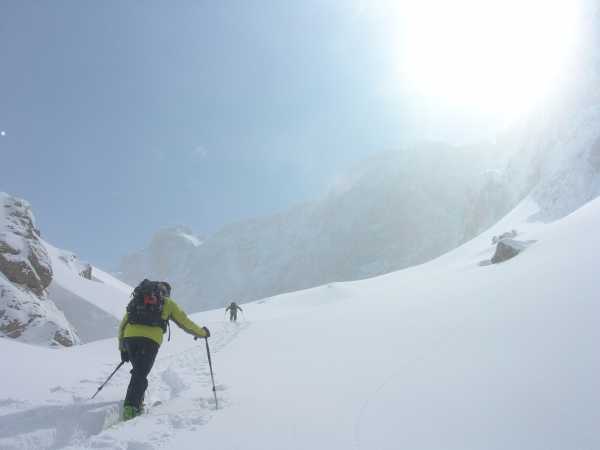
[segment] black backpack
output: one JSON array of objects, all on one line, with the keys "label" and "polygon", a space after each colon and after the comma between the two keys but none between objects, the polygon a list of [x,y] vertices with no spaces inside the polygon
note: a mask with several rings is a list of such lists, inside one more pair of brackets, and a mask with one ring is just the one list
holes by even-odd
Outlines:
[{"label": "black backpack", "polygon": [[133,290],[132,297],[127,307],[128,323],[151,326],[160,326],[165,332],[168,320],[163,320],[162,315],[166,297],[165,290],[161,285],[161,283],[145,279]]}]

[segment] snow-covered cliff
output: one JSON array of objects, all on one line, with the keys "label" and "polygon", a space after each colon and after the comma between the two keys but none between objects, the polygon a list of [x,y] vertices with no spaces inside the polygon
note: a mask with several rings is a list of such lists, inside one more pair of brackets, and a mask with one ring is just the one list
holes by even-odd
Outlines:
[{"label": "snow-covered cliff", "polygon": [[53,274],[49,255],[40,239],[40,233],[30,206],[26,201],[0,193],[0,335],[12,338],[17,338],[25,342],[41,344],[70,346],[79,343],[80,339],[76,332],[66,319],[64,315],[48,297],[47,289],[51,282]]},{"label": "snow-covered cliff", "polygon": [[58,249],[42,240],[29,202],[0,192],[0,337],[12,338],[32,344],[56,346],[70,346],[115,335],[119,318],[123,313],[131,288],[89,264],[82,262],[74,253]]}]

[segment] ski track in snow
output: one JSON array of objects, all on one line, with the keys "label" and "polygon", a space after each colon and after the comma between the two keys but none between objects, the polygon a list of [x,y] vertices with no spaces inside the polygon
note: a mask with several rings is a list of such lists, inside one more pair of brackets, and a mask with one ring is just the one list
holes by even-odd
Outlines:
[{"label": "ski track in snow", "polygon": [[[385,388],[398,378],[402,376],[406,368],[417,366],[433,356],[439,355],[444,351],[447,340],[453,333],[461,329],[460,325],[457,325],[448,332],[438,337],[431,347],[430,351],[421,355],[413,360],[404,361],[400,369],[388,374],[381,383],[376,386],[368,397],[366,397],[357,414],[354,425],[353,436],[355,450],[365,450],[362,440],[361,433],[361,428],[365,419],[365,414],[374,402],[375,404],[378,397]],[[467,322],[467,318],[476,317],[476,314],[467,314],[459,323]]]},{"label": "ski track in snow", "polygon": [[[101,375],[96,380],[82,379],[77,386],[51,388],[51,393],[72,396],[72,402],[64,404],[47,404],[34,406],[15,399],[0,399],[2,410],[0,417],[0,449],[5,450],[111,449],[126,450],[150,450],[168,447],[169,439],[179,430],[186,429],[192,431],[206,423],[215,412],[209,366],[204,345],[195,344],[178,353],[161,356],[160,351],[150,376],[145,402],[148,409],[144,415],[127,422],[120,422],[122,400],[102,401],[102,390],[95,401],[88,400],[91,386],[99,386],[115,367],[106,364]],[[243,330],[250,325],[246,321],[234,325],[226,323],[216,328],[209,342],[214,357],[229,343]],[[129,370],[120,370],[110,382],[112,388],[121,391],[124,396],[129,380]],[[219,410],[228,405],[225,386],[217,384]],[[218,364],[215,368],[215,382],[218,383]]]}]

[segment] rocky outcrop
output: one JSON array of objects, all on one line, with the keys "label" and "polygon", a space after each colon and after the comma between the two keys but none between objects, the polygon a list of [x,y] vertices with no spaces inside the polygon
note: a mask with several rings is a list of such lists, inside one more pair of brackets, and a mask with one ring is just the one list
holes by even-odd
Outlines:
[{"label": "rocky outcrop", "polygon": [[0,198],[1,206],[0,218],[3,222],[0,231],[0,271],[11,281],[27,288],[37,295],[43,295],[44,291],[49,285],[52,279],[52,271],[47,252],[40,240],[40,233],[37,227],[29,204],[23,200],[3,194]]},{"label": "rocky outcrop", "polygon": [[85,267],[79,274],[80,276],[88,280],[92,280],[92,266],[88,264],[87,263]]},{"label": "rocky outcrop", "polygon": [[57,346],[70,346],[80,342],[77,334],[61,312],[52,301],[48,299],[46,290],[51,283],[53,274],[50,258],[46,249],[40,238],[40,233],[30,206],[28,202],[0,192],[0,335],[30,343]]},{"label": "rocky outcrop", "polygon": [[79,259],[78,256],[71,252],[62,250],[60,252],[59,259],[67,265],[69,269],[76,273],[83,278],[89,280],[93,280],[92,267],[89,263],[84,262]]},{"label": "rocky outcrop", "polygon": [[53,302],[48,299],[46,295],[38,296],[31,291],[18,286],[10,282],[4,275],[0,273],[0,335],[33,344],[55,346],[71,346],[81,342],[76,332]]},{"label": "rocky outcrop", "polygon": [[526,247],[525,243],[520,242],[510,239],[501,239],[497,244],[495,253],[491,260],[491,264],[497,264],[508,260],[516,256],[523,251]]}]

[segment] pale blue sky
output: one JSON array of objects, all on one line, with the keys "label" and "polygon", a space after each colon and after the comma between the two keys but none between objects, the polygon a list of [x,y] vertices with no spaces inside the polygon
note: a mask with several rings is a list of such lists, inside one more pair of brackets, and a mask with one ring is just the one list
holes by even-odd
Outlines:
[{"label": "pale blue sky", "polygon": [[[385,17],[369,14],[348,2],[320,0],[297,1],[59,1],[0,1],[0,129],[7,132],[0,140],[3,174],[0,189],[31,201],[43,233],[55,245],[66,248],[103,267],[113,269],[122,255],[145,245],[153,233],[162,226],[185,224],[201,234],[211,232],[228,222],[277,211],[320,194],[342,172],[374,151],[394,149],[415,138],[451,134],[454,127],[464,132],[464,121],[455,114],[432,116],[430,109],[394,86],[394,46]],[[438,128],[440,117],[448,120],[446,130]]]}]

